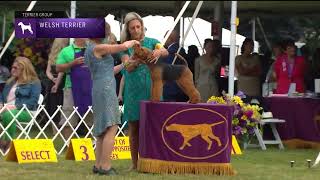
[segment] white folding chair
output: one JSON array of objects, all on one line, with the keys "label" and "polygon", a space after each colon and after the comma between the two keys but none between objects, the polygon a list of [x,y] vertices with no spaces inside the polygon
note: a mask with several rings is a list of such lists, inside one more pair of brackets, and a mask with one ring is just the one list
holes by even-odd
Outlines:
[{"label": "white folding chair", "polygon": [[34,123],[34,120],[35,122],[38,115],[40,112],[41,106],[44,100],[44,97],[41,93],[38,100],[38,105],[37,110],[33,111],[30,111],[31,115],[35,118],[33,118],[28,122],[18,122],[17,124],[17,128],[23,132],[21,133],[26,133],[25,139],[26,138],[30,138],[29,135],[30,132]]},{"label": "white folding chair", "polygon": [[[272,112],[263,112],[262,114],[262,118],[259,122],[259,123],[262,129],[264,125],[269,124],[271,128],[273,136],[274,136],[275,140],[264,140],[262,135],[257,126],[255,127],[254,128],[254,132],[259,144],[253,144],[249,143],[245,145],[245,149],[248,147],[261,147],[262,150],[266,150],[266,144],[277,144],[279,147],[279,149],[284,149],[284,147],[278,132],[276,128],[276,124],[279,123],[285,123],[285,120],[274,118]],[[260,102],[256,99],[252,99],[250,103],[253,104],[260,104]]]},{"label": "white folding chair", "polygon": [[284,147],[278,132],[276,128],[276,123],[285,123],[285,120],[273,118],[273,116],[271,112],[263,112],[262,116],[263,120],[262,118],[259,123],[263,129],[263,125],[268,124],[270,125],[273,135],[275,138],[275,140],[264,140],[262,135],[259,130],[255,126],[254,131],[256,136],[258,140],[259,145],[252,144],[248,144],[248,147],[261,147],[262,150],[266,150],[266,144],[278,144],[279,148],[280,149],[284,149]]}]

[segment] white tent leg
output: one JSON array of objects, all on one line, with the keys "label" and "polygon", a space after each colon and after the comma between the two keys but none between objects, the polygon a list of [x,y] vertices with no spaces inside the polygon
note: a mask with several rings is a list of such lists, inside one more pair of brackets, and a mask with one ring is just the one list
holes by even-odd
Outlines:
[{"label": "white tent leg", "polygon": [[[76,1],[71,1],[70,8],[70,17],[72,18],[76,18]],[[70,38],[70,42],[69,40],[70,45],[73,44],[74,40],[74,38]]]},{"label": "white tent leg", "polygon": [[[194,33],[200,46],[202,50],[203,53],[204,51],[204,50],[200,41],[195,30],[194,29],[193,25],[191,26]],[[188,22],[191,23],[190,19],[188,18],[186,18],[190,21]]]},{"label": "white tent leg", "polygon": [[236,25],[237,7],[237,1],[232,1],[231,8],[231,18],[230,22],[231,28],[230,47],[229,67],[228,92],[228,94],[231,96],[235,95],[234,94],[234,77],[235,61],[235,57],[236,51],[235,53],[236,47]]},{"label": "white tent leg", "polygon": [[186,1],[186,2],[176,18],[172,27],[168,32],[164,38],[161,42],[161,44],[165,44],[165,43],[175,27],[178,22],[182,16],[184,12],[190,3],[190,1]]},{"label": "white tent leg", "polygon": [[223,1],[219,1],[218,3],[217,1],[217,4],[214,9],[214,20],[219,23],[219,34],[214,36],[213,35],[213,39],[217,39],[221,41],[219,42],[222,42],[222,30],[223,18],[222,20],[223,12]]},{"label": "white tent leg", "polygon": [[[199,2],[192,17],[191,23],[190,23],[184,36],[184,39],[182,39],[182,43],[181,44],[184,44],[185,39],[187,36],[190,30],[193,23],[196,18],[196,17],[198,14],[201,7],[203,3],[203,1],[199,1]],[[180,51],[182,47],[181,45],[180,46],[176,53],[178,54]],[[176,55],[172,63],[173,64],[174,64],[177,58],[177,57]]]},{"label": "white tent leg", "polygon": [[251,25],[252,23],[252,38],[254,42],[256,38],[255,39],[256,25],[256,18],[254,17],[250,22]]},{"label": "white tent leg", "polygon": [[[164,45],[172,32],[175,27],[182,16],[184,12],[190,3],[190,1],[186,1],[186,2],[183,7],[180,11],[174,22],[174,23],[172,27],[165,36],[163,40],[161,42],[162,45]],[[158,59],[155,59],[157,60],[153,63],[157,63]]]},{"label": "white tent leg", "polygon": [[320,160],[320,151],[313,165],[311,166],[314,167],[315,167],[319,164]]},{"label": "white tent leg", "polygon": [[5,36],[6,22],[6,14],[3,15],[3,20],[2,33],[2,43],[5,42]]},{"label": "white tent leg", "polygon": [[271,52],[272,49],[271,46],[266,36],[265,32],[263,28],[259,17],[257,17],[257,22],[262,32],[264,38],[266,42],[267,46]]},{"label": "white tent leg", "polygon": [[[184,23],[185,25],[184,21],[184,17],[181,17],[180,23],[181,27],[180,25],[181,28],[179,28],[183,31],[179,33],[181,33],[182,40],[183,38],[184,40],[184,30],[185,32]],[[181,41],[182,46],[184,46],[184,43],[183,45],[181,40],[180,43]]]}]

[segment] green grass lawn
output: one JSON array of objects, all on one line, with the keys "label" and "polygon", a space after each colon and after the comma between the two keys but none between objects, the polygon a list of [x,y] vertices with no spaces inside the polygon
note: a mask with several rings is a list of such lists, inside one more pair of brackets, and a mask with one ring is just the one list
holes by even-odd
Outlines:
[{"label": "green grass lawn", "polygon": [[[312,164],[318,154],[318,150],[294,149],[279,150],[275,148],[270,148],[265,151],[251,148],[245,151],[243,155],[238,155],[232,156],[232,162],[233,168],[237,171],[237,175],[232,177],[224,176],[209,176],[187,175],[169,175],[151,174],[132,172],[126,172],[130,165],[130,160],[121,160],[113,161],[113,167],[115,167],[119,173],[119,175],[112,177],[101,176],[92,174],[91,170],[94,163],[93,161],[87,162],[77,162],[64,159],[64,154],[58,157],[58,163],[20,164],[13,162],[8,162],[4,161],[4,157],[0,157],[0,179],[10,179],[14,180],[19,179],[28,179],[32,180],[39,179],[43,180],[60,179],[78,180],[87,179],[138,179],[182,179],[233,179],[238,180],[245,179],[256,179],[260,180],[269,179],[271,180],[278,179],[282,180],[287,179],[296,179],[311,180],[320,179],[320,166],[308,169],[306,159],[312,159]],[[293,168],[290,167],[290,162],[292,159],[296,162]]]}]

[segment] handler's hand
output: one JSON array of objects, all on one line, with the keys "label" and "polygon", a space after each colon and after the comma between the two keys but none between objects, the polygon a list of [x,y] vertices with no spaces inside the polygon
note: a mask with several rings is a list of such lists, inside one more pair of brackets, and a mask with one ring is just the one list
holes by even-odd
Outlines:
[{"label": "handler's hand", "polygon": [[140,44],[140,42],[136,40],[131,40],[123,42],[123,44],[127,49],[132,47],[136,44]]},{"label": "handler's hand", "polygon": [[75,59],[74,60],[72,63],[73,66],[77,65],[84,64],[84,57],[79,57]]}]

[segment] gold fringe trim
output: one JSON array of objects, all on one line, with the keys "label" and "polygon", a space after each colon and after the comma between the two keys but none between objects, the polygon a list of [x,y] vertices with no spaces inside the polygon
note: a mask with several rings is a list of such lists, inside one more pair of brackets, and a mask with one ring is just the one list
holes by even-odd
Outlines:
[{"label": "gold fringe trim", "polygon": [[152,173],[178,174],[194,174],[215,175],[227,175],[231,176],[236,175],[236,173],[233,169],[230,163],[214,163],[192,162],[184,162],[168,161],[152,159],[144,158],[139,158],[138,163],[138,171]]},{"label": "gold fringe trim", "polygon": [[311,141],[307,141],[299,139],[290,139],[292,140],[287,140],[283,141],[283,145],[284,144],[289,148],[296,148],[311,149],[309,148],[316,149],[320,149],[320,143],[313,142]]}]

